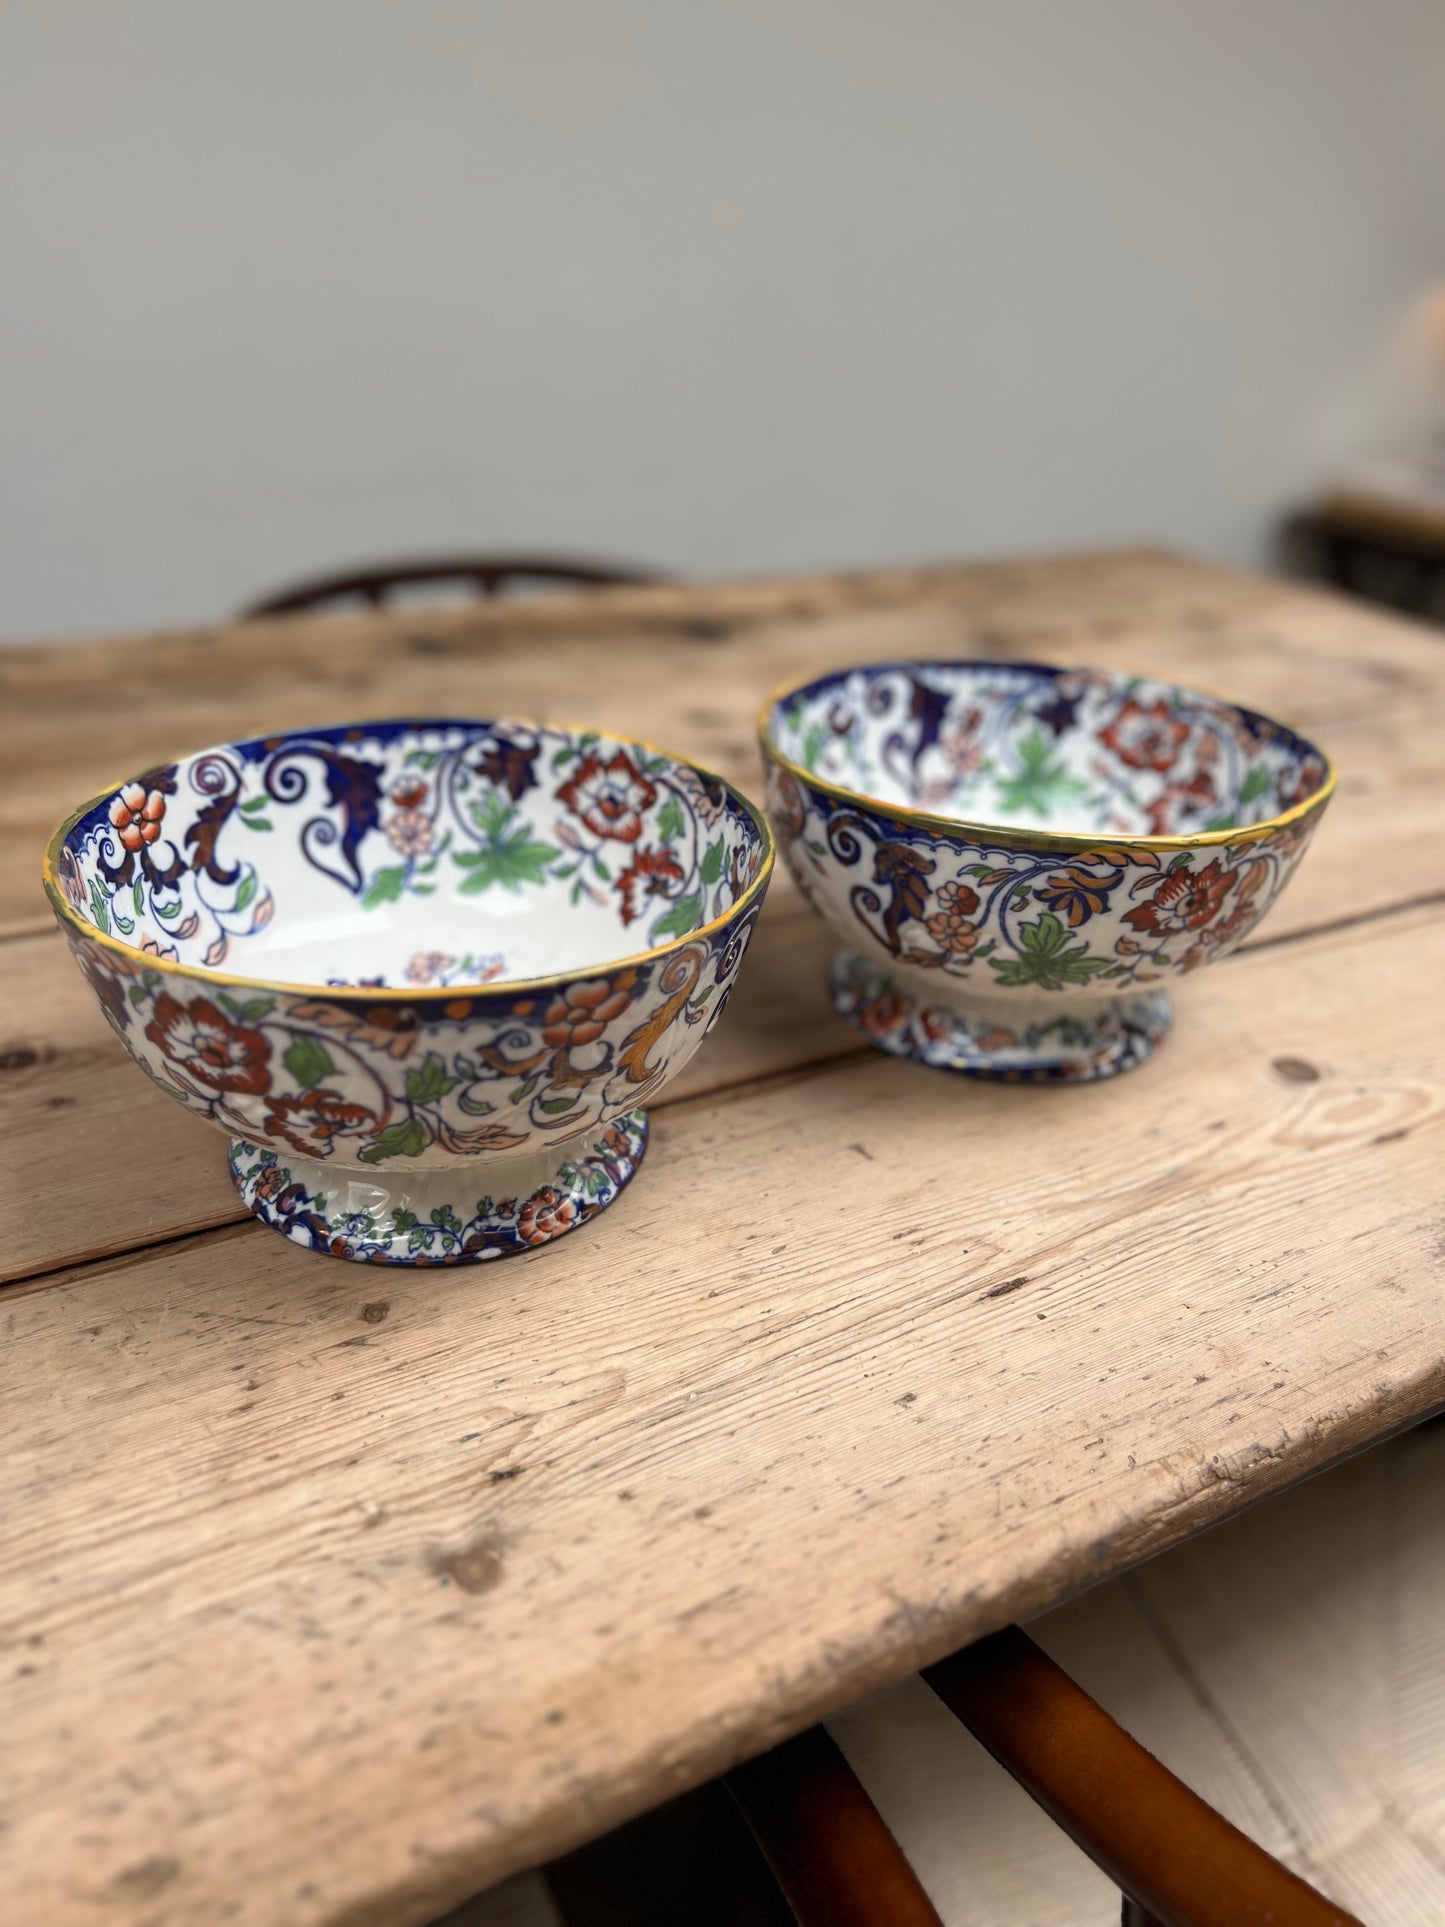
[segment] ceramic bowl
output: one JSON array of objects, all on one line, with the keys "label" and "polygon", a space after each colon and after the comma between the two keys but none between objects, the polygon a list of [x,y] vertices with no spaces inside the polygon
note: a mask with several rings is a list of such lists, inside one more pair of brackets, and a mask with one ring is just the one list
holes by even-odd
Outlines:
[{"label": "ceramic bowl", "polygon": [[1171,1024],[1167,983],[1231,952],[1267,912],[1302,857],[1335,785],[1328,758],[1295,732],[1247,709],[1137,677],[1031,664],[944,661],[885,663],[828,674],[776,694],[759,718],[770,811],[791,874],[845,943],[831,971],[834,1005],[880,1049],[969,1074],[1032,1081],[1097,1079],[1137,1065],[1152,1052]]},{"label": "ceramic bowl", "polygon": [[763,814],[722,780],[666,752],[571,727],[500,722],[399,721],[320,729],[225,745],[145,773],[87,802],[59,828],[46,854],[45,886],[76,958],[126,1049],[162,1089],[231,1136],[231,1170],[245,1204],[266,1223],[311,1248],[373,1262],[426,1263],[488,1258],[540,1245],[596,1215],[633,1175],[647,1142],[643,1105],[689,1060],[720,1014],[737,974],[772,871],[773,845]]}]

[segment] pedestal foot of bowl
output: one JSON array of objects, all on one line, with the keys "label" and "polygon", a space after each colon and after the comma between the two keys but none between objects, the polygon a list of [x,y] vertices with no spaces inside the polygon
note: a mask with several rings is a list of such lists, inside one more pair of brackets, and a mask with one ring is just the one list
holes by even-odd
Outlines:
[{"label": "pedestal foot of bowl", "polygon": [[1029,1016],[1028,1021],[1001,1019],[996,1008],[971,1010],[953,985],[953,999],[928,1001],[900,985],[885,966],[850,950],[840,950],[833,959],[829,982],[834,1007],[878,1049],[934,1067],[976,1077],[1031,1083],[1092,1081],[1117,1075],[1146,1062],[1167,1033],[1173,1020],[1169,998],[1161,991],[1138,992],[1075,1010],[1064,1004],[1057,1015]]},{"label": "pedestal foot of bowl", "polygon": [[431,1265],[482,1261],[527,1251],[578,1228],[611,1204],[641,1164],[648,1138],[648,1117],[640,1109],[619,1117],[593,1135],[526,1157],[484,1161],[461,1160],[429,1169],[393,1170],[292,1156],[287,1149],[262,1148],[237,1137],[230,1142],[230,1170],[243,1202],[261,1222],[299,1244],[334,1256],[378,1264]]}]

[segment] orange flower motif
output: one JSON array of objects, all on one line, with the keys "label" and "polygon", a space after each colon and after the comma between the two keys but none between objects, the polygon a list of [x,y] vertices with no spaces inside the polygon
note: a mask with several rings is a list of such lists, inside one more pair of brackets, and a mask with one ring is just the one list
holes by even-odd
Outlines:
[{"label": "orange flower motif", "polygon": [[430,816],[418,809],[401,809],[392,814],[386,825],[387,837],[399,854],[409,857],[421,856],[431,849],[433,841],[433,822]]},{"label": "orange flower motif", "polygon": [[1126,913],[1123,921],[1145,934],[1166,939],[1182,933],[1201,929],[1214,919],[1237,880],[1237,874],[1224,868],[1216,858],[1197,874],[1186,866],[1170,872],[1159,885],[1153,897]]},{"label": "orange flower motif", "polygon": [[869,1034],[881,1036],[897,1028],[907,1017],[909,1006],[907,1000],[897,994],[885,992],[864,1001],[854,1014],[858,1026]]},{"label": "orange flower motif", "polygon": [[154,789],[147,791],[142,783],[131,783],[124,786],[113,800],[109,809],[109,819],[118,832],[122,846],[136,854],[146,845],[154,843],[159,837],[165,809],[165,797],[161,791]]},{"label": "orange flower motif", "polygon": [[1105,744],[1128,766],[1163,773],[1174,766],[1180,747],[1189,736],[1189,726],[1172,715],[1167,701],[1162,698],[1147,708],[1131,697],[1126,700],[1108,727],[1099,732],[1099,740]]},{"label": "orange flower motif", "polygon": [[270,1090],[270,1049],[264,1034],[250,1027],[232,1022],[211,1000],[203,997],[184,1005],[166,991],[156,1001],[151,1021],[146,1025],[146,1035],[168,1059],[184,1068],[199,1082],[217,1091],[260,1095]]},{"label": "orange flower motif", "polygon": [[577,1205],[553,1187],[547,1186],[534,1193],[524,1205],[518,1220],[517,1234],[526,1245],[533,1246],[543,1244],[568,1229],[577,1222],[579,1214]]},{"label": "orange flower motif", "polygon": [[286,1171],[281,1165],[273,1164],[261,1173],[254,1186],[254,1197],[260,1201],[268,1201],[275,1197],[285,1186],[287,1175]]},{"label": "orange flower motif", "polygon": [[627,1009],[631,1001],[630,989],[617,987],[606,978],[569,985],[546,1011],[542,1034],[544,1042],[553,1049],[569,1050],[597,1041],[609,1023]]},{"label": "orange flower motif", "polygon": [[265,1129],[268,1137],[280,1138],[303,1156],[320,1159],[331,1155],[333,1141],[337,1136],[363,1133],[378,1124],[376,1114],[365,1106],[343,1100],[337,1092],[319,1087],[296,1096],[286,1095],[268,1097]]},{"label": "orange flower motif", "polygon": [[621,896],[621,920],[624,926],[631,923],[639,913],[641,906],[636,899],[640,888],[643,898],[668,896],[668,882],[682,882],[684,871],[674,851],[667,847],[651,849],[639,847],[628,865],[615,880],[613,888]]},{"label": "orange flower motif", "polygon": [[955,881],[943,884],[937,894],[938,911],[925,919],[925,925],[934,941],[952,958],[966,957],[976,945],[979,934],[977,925],[968,919],[980,903],[977,892],[970,887]]},{"label": "orange flower motif", "polygon": [[656,789],[627,754],[620,749],[606,762],[593,750],[582,757],[567,782],[560,786],[555,796],[597,836],[627,842],[636,842],[642,832],[643,816],[656,800]]}]

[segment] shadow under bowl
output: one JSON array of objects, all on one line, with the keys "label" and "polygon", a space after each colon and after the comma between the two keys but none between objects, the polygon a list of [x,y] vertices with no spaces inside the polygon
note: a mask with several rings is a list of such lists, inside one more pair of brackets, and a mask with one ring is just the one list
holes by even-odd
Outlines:
[{"label": "shadow under bowl", "polygon": [[647,1144],[646,1102],[687,1062],[718,1018],[735,980],[772,871],[773,843],[763,814],[723,780],[665,751],[570,725],[406,719],[299,731],[225,745],[148,771],[88,801],[58,829],[46,853],[45,888],[74,955],[126,1050],[159,1087],[231,1137],[231,1172],[245,1204],[264,1222],[304,1246],[363,1261],[425,1264],[489,1258],[539,1246],[597,1215],[632,1177]]},{"label": "shadow under bowl", "polygon": [[845,941],[830,973],[834,1006],[881,1050],[970,1075],[1034,1083],[1110,1077],[1149,1058],[1172,1023],[1168,982],[1229,954],[1259,924],[1301,860],[1335,785],[1328,758],[1294,731],[1248,709],[1136,676],[1025,663],[885,662],[826,674],[776,693],[758,719],[770,813],[788,868],[811,904]]}]

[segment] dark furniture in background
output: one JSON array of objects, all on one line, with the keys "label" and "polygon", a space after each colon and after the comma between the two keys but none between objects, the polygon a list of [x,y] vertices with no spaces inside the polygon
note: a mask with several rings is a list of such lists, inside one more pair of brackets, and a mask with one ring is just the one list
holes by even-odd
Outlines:
[{"label": "dark furniture in background", "polygon": [[1445,623],[1445,510],[1423,501],[1419,504],[1339,490],[1289,520],[1282,532],[1283,558],[1292,572],[1323,581],[1358,597],[1431,621]]},{"label": "dark furniture in background", "polygon": [[542,587],[575,589],[643,583],[664,579],[658,571],[534,554],[485,555],[380,564],[318,576],[256,601],[242,611],[242,619],[315,611],[356,602],[375,608],[384,607],[404,590],[452,584],[486,598]]}]

